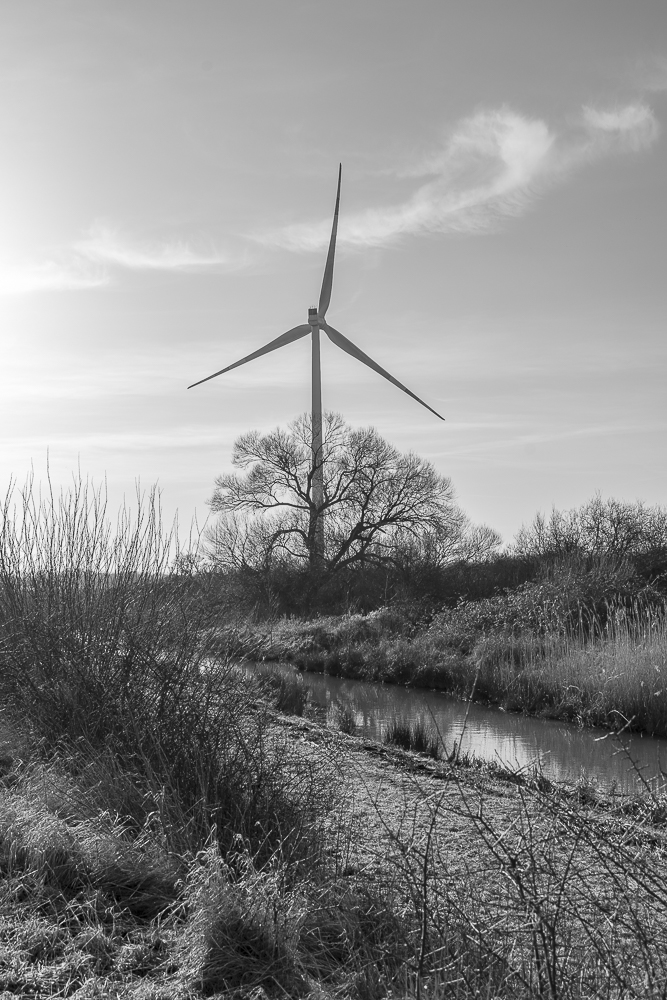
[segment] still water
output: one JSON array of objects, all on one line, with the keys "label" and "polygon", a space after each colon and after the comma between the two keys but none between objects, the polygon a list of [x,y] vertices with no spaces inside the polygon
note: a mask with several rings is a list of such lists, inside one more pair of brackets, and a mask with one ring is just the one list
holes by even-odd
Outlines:
[{"label": "still water", "polygon": [[[616,785],[618,791],[630,792],[640,786],[641,782],[627,757],[605,730],[582,729],[570,724],[527,717],[471,704],[465,724],[466,705],[439,692],[351,680],[317,674],[303,674],[305,683],[311,690],[311,703],[325,710],[332,724],[341,708],[353,714],[358,734],[381,742],[391,719],[419,720],[439,731],[449,752],[461,739],[461,751],[487,761],[496,761],[511,767],[530,768],[539,763],[544,774],[553,780],[574,781],[584,775],[606,789]],[[667,741],[634,735],[626,738],[633,759],[653,788],[664,786],[667,772]],[[288,664],[271,664],[269,669],[293,672],[294,668]]]}]

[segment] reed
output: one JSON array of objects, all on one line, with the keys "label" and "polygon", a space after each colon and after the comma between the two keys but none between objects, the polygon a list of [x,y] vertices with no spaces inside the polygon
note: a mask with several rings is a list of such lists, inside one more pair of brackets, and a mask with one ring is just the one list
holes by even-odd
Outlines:
[{"label": "reed", "polygon": [[541,615],[531,606],[520,628],[514,618],[511,627],[482,613],[460,608],[455,616],[448,615],[409,635],[385,624],[383,615],[367,616],[371,621],[364,624],[361,616],[350,616],[343,622],[331,618],[310,623],[291,619],[275,627],[291,637],[294,662],[306,671],[320,671],[340,676],[432,688],[466,699],[476,675],[476,700],[516,711],[616,729],[629,725],[631,729],[665,737],[667,729],[667,629],[664,608],[660,603],[637,600],[630,607],[607,605],[603,617],[582,613],[568,624],[563,618]]},{"label": "reed", "polygon": [[352,736],[357,732],[357,727],[356,714],[354,708],[349,702],[341,700],[337,700],[331,707],[327,714],[331,724],[342,733]]},{"label": "reed", "polygon": [[281,671],[264,666],[258,673],[258,681],[261,692],[267,694],[271,704],[277,711],[286,715],[303,716],[309,703],[311,693],[300,674],[295,672],[288,675]]},{"label": "reed", "polygon": [[404,749],[431,757],[436,760],[440,759],[442,751],[442,740],[440,734],[426,724],[423,718],[412,721],[395,717],[389,723],[384,733],[383,739],[385,744],[398,746]]},{"label": "reed", "polygon": [[473,656],[480,670],[478,689],[488,700],[515,709],[619,729],[625,727],[658,735],[667,735],[667,631],[664,613],[636,606],[630,613],[616,613],[598,630],[590,627],[566,634],[540,637],[496,635],[487,637],[476,645]]}]

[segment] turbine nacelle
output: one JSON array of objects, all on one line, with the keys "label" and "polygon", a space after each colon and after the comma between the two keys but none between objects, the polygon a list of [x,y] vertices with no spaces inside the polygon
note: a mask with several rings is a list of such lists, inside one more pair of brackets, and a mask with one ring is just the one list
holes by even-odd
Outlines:
[{"label": "turbine nacelle", "polygon": [[310,307],[308,310],[308,323],[313,329],[319,327],[323,321],[322,317],[319,316],[317,307]]}]

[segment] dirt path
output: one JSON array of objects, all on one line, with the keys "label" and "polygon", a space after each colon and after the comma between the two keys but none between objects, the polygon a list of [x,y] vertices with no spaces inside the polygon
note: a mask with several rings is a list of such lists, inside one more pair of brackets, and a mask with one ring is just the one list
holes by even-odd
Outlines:
[{"label": "dirt path", "polygon": [[557,849],[559,840],[565,853],[569,842],[581,838],[580,854],[590,853],[592,865],[598,842],[620,849],[656,851],[667,859],[667,809],[629,796],[606,796],[587,786],[554,786],[539,777],[481,765],[439,763],[410,752],[334,732],[308,720],[284,717],[280,722],[294,743],[311,760],[324,752],[340,783],[342,806],[350,831],[350,866],[371,871],[382,870],[389,855],[394,857],[409,845],[422,854],[427,837],[437,843],[437,853],[452,878],[478,876],[483,880],[489,864],[497,871],[508,842],[520,842],[528,852]]}]

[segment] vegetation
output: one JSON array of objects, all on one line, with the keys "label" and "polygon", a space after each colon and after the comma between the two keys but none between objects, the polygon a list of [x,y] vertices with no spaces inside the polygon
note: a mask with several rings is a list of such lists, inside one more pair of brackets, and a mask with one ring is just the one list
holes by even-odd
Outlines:
[{"label": "vegetation", "polygon": [[286,715],[302,716],[308,705],[310,693],[300,674],[287,675],[269,668],[262,670],[255,675],[259,691],[267,697],[275,710]]},{"label": "vegetation", "polygon": [[[477,558],[498,546],[500,537],[489,529],[472,529],[462,510],[455,504],[451,480],[438,474],[432,465],[413,454],[402,455],[371,428],[353,431],[338,414],[326,413],[323,422],[324,505],[318,510],[314,501],[310,417],[306,414],[292,423],[287,431],[279,428],[265,436],[256,431],[239,437],[234,446],[232,462],[241,472],[219,476],[209,505],[220,517],[209,533],[210,554],[216,567],[233,572],[249,589],[284,598],[291,589],[293,602],[312,607],[317,598],[326,602],[345,580],[349,584],[357,568],[393,567],[425,556],[435,566],[475,553]],[[324,521],[325,565],[314,574],[316,524],[321,517]]]},{"label": "vegetation", "polygon": [[0,690],[5,708],[0,721],[0,989],[26,996],[113,996],[242,995],[261,987],[304,996],[315,981],[341,985],[371,964],[380,903],[366,887],[342,879],[346,825],[333,822],[337,801],[335,764],[306,757],[273,724],[262,699],[265,692],[225,660],[213,659],[215,634],[208,604],[183,568],[173,533],[162,531],[156,497],[139,498],[135,514],[123,510],[115,526],[108,523],[104,494],[76,481],[70,493],[42,498],[31,483],[7,496],[0,527],[0,615],[4,638],[0,653]]},{"label": "vegetation", "polygon": [[352,998],[467,997],[661,997],[666,987],[667,901],[664,891],[665,799],[648,794],[620,801],[600,797],[590,785],[561,790],[540,777],[507,771],[485,778],[481,770],[441,763],[446,782],[428,785],[407,773],[402,783],[367,788],[375,817],[355,826],[353,814],[337,815],[326,848],[293,871],[280,853],[264,860],[252,856],[243,842],[223,853],[212,830],[208,841],[198,851],[169,849],[170,830],[153,814],[139,827],[116,792],[118,777],[97,760],[95,788],[65,756],[30,755],[18,734],[3,740],[4,777],[0,789],[0,986],[10,995],[32,996],[158,998],[348,997]]},{"label": "vegetation", "polygon": [[[7,497],[0,525],[0,697],[0,992],[29,997],[218,998],[349,998],[596,997],[660,997],[667,991],[667,897],[664,892],[667,800],[649,789],[632,799],[600,797],[592,787],[556,788],[541,776],[461,766],[461,761],[434,760],[427,778],[392,751],[393,771],[378,767],[325,730],[294,740],[287,725],[275,725],[270,701],[292,707],[303,701],[303,683],[252,682],[220,652],[216,580],[179,555],[176,538],[161,527],[157,499],[151,494],[110,524],[103,494],[77,481],[69,494],[41,496],[31,483]],[[517,665],[479,643],[494,600],[471,623],[457,607],[420,619],[401,609],[246,632],[247,643],[331,646],[328,653],[393,643],[407,664],[409,649],[428,642],[460,663],[476,656],[480,678]],[[582,649],[606,641],[635,655],[640,618],[619,618],[615,634],[609,614],[603,625],[585,628]],[[652,605],[646,604],[647,665],[665,639]],[[528,643],[528,630],[511,627],[502,632],[508,643]],[[433,735],[410,726],[410,745],[430,745]],[[553,633],[533,627],[530,634],[546,648]],[[568,626],[555,637],[572,643]]]},{"label": "vegetation", "polygon": [[[601,798],[587,785],[568,790],[553,787],[542,775],[498,770],[500,780],[513,785],[512,808],[505,812],[493,807],[498,786],[477,793],[470,788],[469,771],[446,764],[450,784],[441,790],[412,778],[399,825],[386,828],[389,862],[411,888],[415,916],[421,929],[404,995],[447,997],[661,997],[667,985],[664,874],[664,799],[649,796],[619,805]],[[640,815],[652,831],[639,834]]]},{"label": "vegetation", "polygon": [[395,718],[390,721],[384,735],[384,743],[395,745],[414,752],[432,757],[437,760],[440,758],[443,748],[443,742],[439,733],[425,723],[422,718],[411,723],[409,720]]},{"label": "vegetation", "polygon": [[[534,603],[537,588],[527,588],[519,593],[476,604],[464,603],[436,614],[430,621],[414,623],[395,609],[384,609],[364,615],[330,616],[311,620],[281,619],[276,622],[245,623],[242,630],[230,628],[221,634],[223,648],[253,660],[290,660],[304,672],[317,671],[333,675],[436,689],[466,699],[475,684],[475,699],[515,711],[615,729],[625,728],[667,736],[667,624],[661,603],[637,602],[629,608],[608,606],[604,619],[577,617],[559,629],[544,622],[555,606]],[[517,606],[523,606],[521,628],[517,619]]]},{"label": "vegetation", "polygon": [[664,573],[667,554],[667,510],[657,507],[650,507],[641,502],[622,502],[614,499],[604,500],[599,494],[581,507],[563,512],[553,509],[549,518],[539,514],[530,525],[519,530],[513,551],[527,558],[552,559],[575,555],[592,559],[611,560],[619,564],[624,560],[632,560],[644,576]]},{"label": "vegetation", "polygon": [[[667,628],[664,617],[667,577],[667,514],[660,509],[596,499],[579,510],[537,519],[531,527],[521,531],[514,552],[478,562],[452,564],[447,571],[455,581],[467,580],[468,595],[434,602],[432,593],[413,589],[409,600],[397,599],[372,611],[302,617],[248,615],[240,620],[228,619],[219,630],[220,646],[230,654],[256,660],[290,660],[302,670],[433,688],[466,698],[476,677],[475,699],[507,709],[618,729],[625,727],[667,736]],[[510,579],[513,585],[502,587],[498,583]]]},{"label": "vegetation", "polygon": [[466,698],[476,677],[475,698],[504,708],[579,722],[667,735],[667,689],[660,678],[667,668],[665,601],[667,597],[667,509],[597,497],[577,509],[537,516],[504,552],[498,552],[498,537],[490,529],[472,527],[454,501],[451,483],[413,455],[401,456],[372,430],[352,431],[330,413],[326,423],[326,566],[317,577],[310,570],[314,511],[310,491],[310,430],[306,417],[292,424],[288,432],[246,435],[237,442],[234,460],[243,473],[219,478],[211,504],[223,516],[209,535],[209,562],[198,567],[197,578],[207,583],[212,611],[218,618],[218,649],[226,655],[256,660],[289,660],[302,670],[428,687]]}]

